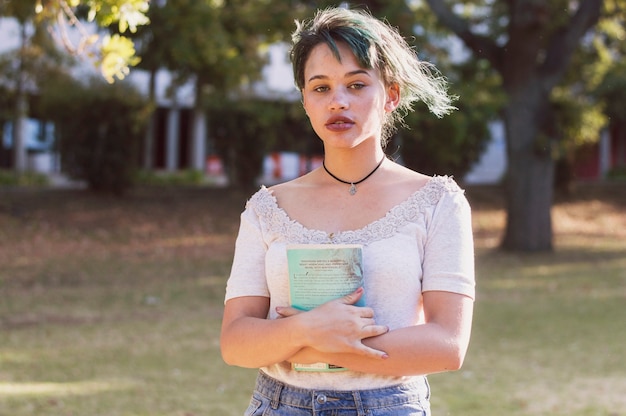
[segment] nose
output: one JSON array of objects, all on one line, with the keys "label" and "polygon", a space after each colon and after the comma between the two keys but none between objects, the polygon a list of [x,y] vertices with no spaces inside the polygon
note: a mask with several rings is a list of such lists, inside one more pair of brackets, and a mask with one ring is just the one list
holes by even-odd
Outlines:
[{"label": "nose", "polygon": [[330,97],[329,106],[330,110],[346,110],[349,106],[349,102],[348,97],[346,92],[340,89],[335,89]]}]

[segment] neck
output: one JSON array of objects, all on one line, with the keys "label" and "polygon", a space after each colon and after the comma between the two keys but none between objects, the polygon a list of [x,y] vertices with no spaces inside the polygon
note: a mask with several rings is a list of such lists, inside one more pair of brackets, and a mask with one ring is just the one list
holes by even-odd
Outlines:
[{"label": "neck", "polygon": [[323,161],[323,167],[327,174],[337,181],[342,183],[351,185],[349,192],[353,196],[356,192],[356,185],[357,185],[365,181],[373,175],[377,171],[384,161],[386,157],[381,158],[381,159],[371,171],[360,179],[355,181],[349,180],[344,180],[340,178],[335,175],[329,170]]},{"label": "neck", "polygon": [[327,170],[340,179],[349,182],[355,182],[360,180],[371,172],[386,157],[381,148],[378,152],[370,152],[367,156],[360,158],[353,155],[344,155],[333,152],[332,154],[326,153],[324,159],[324,164]]}]

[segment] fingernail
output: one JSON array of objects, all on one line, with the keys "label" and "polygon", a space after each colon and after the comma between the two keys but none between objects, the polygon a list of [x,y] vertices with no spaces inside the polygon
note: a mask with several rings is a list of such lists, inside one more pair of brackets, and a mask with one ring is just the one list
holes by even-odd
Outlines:
[{"label": "fingernail", "polygon": [[384,354],[380,357],[383,359],[387,359],[389,358],[388,354],[384,353],[386,354]]}]

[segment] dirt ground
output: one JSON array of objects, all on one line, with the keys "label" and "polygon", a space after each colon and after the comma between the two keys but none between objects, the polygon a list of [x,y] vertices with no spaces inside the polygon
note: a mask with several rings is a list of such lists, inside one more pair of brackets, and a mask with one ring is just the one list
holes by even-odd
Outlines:
[{"label": "dirt ground", "polygon": [[[17,266],[21,263],[77,255],[95,250],[106,250],[126,255],[170,255],[182,250],[201,250],[203,254],[220,258],[231,255],[241,212],[247,199],[254,190],[234,190],[206,188],[140,188],[123,197],[100,195],[81,190],[0,189],[0,264]],[[557,196],[553,210],[553,225],[556,242],[567,236],[611,236],[626,241],[626,183],[579,184],[573,195]],[[497,248],[505,222],[503,189],[496,187],[467,187],[466,193],[473,209],[474,230],[477,247]],[[4,284],[11,284],[5,275]]]}]

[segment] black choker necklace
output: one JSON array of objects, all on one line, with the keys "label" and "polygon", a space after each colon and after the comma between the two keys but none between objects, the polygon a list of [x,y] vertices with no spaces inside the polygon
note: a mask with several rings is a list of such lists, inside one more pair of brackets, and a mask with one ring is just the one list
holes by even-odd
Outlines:
[{"label": "black choker necklace", "polygon": [[333,178],[338,181],[342,183],[350,185],[349,192],[352,195],[356,194],[357,190],[356,186],[364,181],[370,177],[373,173],[377,171],[382,164],[385,159],[385,155],[373,170],[366,176],[362,179],[358,181],[354,182],[345,181],[337,177],[328,170],[325,165],[325,161],[323,161],[323,167],[326,172]]}]

